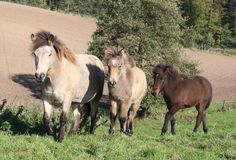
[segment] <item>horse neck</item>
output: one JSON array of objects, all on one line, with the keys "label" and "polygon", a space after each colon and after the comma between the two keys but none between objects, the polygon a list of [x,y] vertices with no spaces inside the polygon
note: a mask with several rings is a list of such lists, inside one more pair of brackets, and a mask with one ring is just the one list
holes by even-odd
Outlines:
[{"label": "horse neck", "polygon": [[164,83],[164,87],[163,88],[164,94],[168,96],[170,94],[171,94],[176,87],[176,84],[177,86],[180,80],[180,78],[178,74],[174,75],[171,75],[169,74],[166,79]]},{"label": "horse neck", "polygon": [[63,68],[67,66],[66,62],[67,63],[70,63],[64,58],[63,57],[60,61],[58,58],[55,58],[55,59],[50,70],[48,74],[48,78],[49,77],[51,82],[54,83],[57,79],[61,73],[62,71],[63,73]]},{"label": "horse neck", "polygon": [[119,79],[118,82],[119,83],[123,84],[129,82],[130,78],[129,80],[130,73],[131,71],[129,67],[124,66],[124,67],[121,74]]}]

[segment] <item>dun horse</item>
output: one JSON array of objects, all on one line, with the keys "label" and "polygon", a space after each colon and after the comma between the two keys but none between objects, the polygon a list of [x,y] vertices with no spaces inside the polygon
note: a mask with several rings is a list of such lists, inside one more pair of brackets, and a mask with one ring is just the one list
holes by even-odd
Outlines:
[{"label": "dun horse", "polygon": [[118,47],[112,46],[105,49],[105,62],[108,67],[109,77],[108,85],[109,91],[109,95],[111,103],[110,114],[110,126],[109,133],[112,134],[114,133],[114,129],[115,121],[119,111],[119,117],[121,132],[129,135],[133,135],[133,120],[144,96],[145,95],[147,86],[146,77],[143,71],[136,66],[134,60],[129,56],[125,52],[121,47],[117,46]]},{"label": "dun horse", "polygon": [[162,136],[166,133],[168,126],[169,121],[171,121],[171,133],[175,135],[175,124],[176,120],[174,115],[178,110],[190,107],[195,106],[198,112],[196,123],[195,127],[193,131],[196,132],[202,120],[203,123],[203,129],[206,134],[208,132],[208,128],[206,116],[206,111],[210,104],[212,99],[212,87],[210,82],[206,78],[199,76],[194,76],[190,77],[180,74],[172,66],[160,64],[155,67],[153,71],[154,83],[152,91],[152,94],[155,95],[163,91],[163,96],[165,101],[167,105],[168,111],[165,116],[165,119],[161,134]]},{"label": "dun horse", "polygon": [[68,112],[71,106],[72,102],[77,102],[77,106],[73,112],[73,122],[70,131],[71,134],[75,134],[79,125],[81,118],[81,108],[87,104],[90,105],[90,112],[91,120],[90,133],[94,133],[95,122],[98,106],[98,101],[102,95],[104,82],[104,71],[102,62],[96,57],[92,55],[79,54],[77,55],[73,54],[58,38],[49,32],[45,31],[41,31],[36,34],[31,34],[32,44],[32,49],[35,59],[36,71],[35,76],[37,81],[42,82],[42,98],[44,109],[44,115],[43,119],[47,132],[47,134],[52,135],[52,130],[50,126],[50,115],[53,107],[58,105],[62,106],[62,111],[60,119],[60,126],[58,138],[58,141],[62,141],[64,137],[65,129],[65,125],[67,121]]}]

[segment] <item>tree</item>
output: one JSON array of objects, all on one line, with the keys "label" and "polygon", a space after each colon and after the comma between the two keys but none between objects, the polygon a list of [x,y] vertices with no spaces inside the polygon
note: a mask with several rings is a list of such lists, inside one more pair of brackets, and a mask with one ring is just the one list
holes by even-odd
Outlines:
[{"label": "tree", "polygon": [[135,60],[138,66],[144,70],[148,78],[149,86],[151,86],[152,80],[152,67],[158,63],[165,63],[172,64],[178,67],[181,71],[193,74],[197,72],[195,63],[182,60],[179,50],[180,45],[179,43],[182,35],[181,26],[184,22],[184,21],[180,13],[176,2],[172,0],[159,1],[153,0],[102,0],[96,7],[100,9],[97,16],[97,29],[93,35],[93,40],[89,46],[89,51],[102,59],[104,55],[104,48],[109,45],[120,45],[125,48],[128,52]]},{"label": "tree", "polygon": [[236,47],[235,39],[236,40],[235,32],[236,24],[235,14],[236,10],[236,0],[183,0],[182,4],[181,2],[182,15],[187,18],[186,25],[189,27],[193,27],[195,31],[197,36],[195,38],[196,43],[202,48],[215,47]]}]

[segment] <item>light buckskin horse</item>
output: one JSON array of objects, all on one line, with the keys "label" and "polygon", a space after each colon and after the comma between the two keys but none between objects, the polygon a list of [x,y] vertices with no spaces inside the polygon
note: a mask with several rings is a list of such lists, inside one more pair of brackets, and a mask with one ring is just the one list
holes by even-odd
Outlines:
[{"label": "light buckskin horse", "polygon": [[32,43],[32,49],[35,59],[36,71],[35,76],[37,81],[42,83],[42,98],[44,109],[44,114],[43,119],[47,132],[50,136],[53,132],[50,126],[50,115],[53,108],[56,103],[62,106],[62,112],[60,118],[60,125],[58,137],[57,141],[61,142],[64,138],[65,130],[65,125],[67,121],[68,112],[71,106],[72,102],[77,102],[79,105],[74,109],[73,114],[73,122],[69,134],[75,134],[79,125],[81,117],[80,109],[84,106],[85,108],[87,103],[90,107],[90,114],[91,120],[90,133],[94,133],[96,114],[97,116],[98,103],[102,95],[104,82],[104,68],[102,62],[96,57],[92,55],[80,54],[75,55],[67,48],[65,44],[60,41],[57,37],[49,32],[45,31],[41,31],[31,35]]},{"label": "light buckskin horse", "polygon": [[174,115],[178,110],[195,106],[198,112],[196,123],[195,127],[193,131],[196,132],[202,121],[203,123],[203,129],[206,134],[208,132],[208,128],[206,116],[206,111],[210,104],[212,99],[212,88],[211,84],[205,77],[199,76],[187,76],[177,73],[179,72],[170,65],[158,64],[153,70],[154,86],[153,84],[152,94],[155,95],[163,91],[163,96],[165,101],[167,105],[168,111],[165,116],[165,119],[161,134],[162,136],[166,133],[168,126],[169,120],[171,123],[171,133],[175,135],[175,126],[176,120]]},{"label": "light buckskin horse", "polygon": [[109,97],[111,102],[110,115],[110,126],[109,133],[114,135],[114,130],[115,120],[119,111],[119,117],[121,132],[129,135],[133,135],[133,120],[135,117],[136,113],[140,106],[142,100],[146,93],[147,85],[146,77],[144,72],[140,68],[136,67],[134,60],[130,56],[125,53],[124,49],[119,46],[110,46],[105,49],[105,62],[108,67],[109,81],[108,79]]}]

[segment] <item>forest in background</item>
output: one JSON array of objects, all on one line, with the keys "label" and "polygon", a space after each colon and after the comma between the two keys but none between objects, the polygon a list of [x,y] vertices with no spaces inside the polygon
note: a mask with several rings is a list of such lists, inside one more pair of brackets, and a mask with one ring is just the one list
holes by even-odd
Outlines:
[{"label": "forest in background", "polygon": [[[236,0],[171,0],[176,3],[177,3],[179,8],[182,15],[185,20],[184,26],[181,26],[184,32],[182,40],[183,47],[195,47],[203,49],[207,49],[211,47],[224,48],[236,48]],[[91,15],[92,16],[99,17],[103,8],[104,0],[3,0],[6,1],[24,4],[53,10],[57,10],[79,14]],[[157,0],[151,0],[154,2],[164,2]],[[132,1],[135,2],[135,0]]]}]

